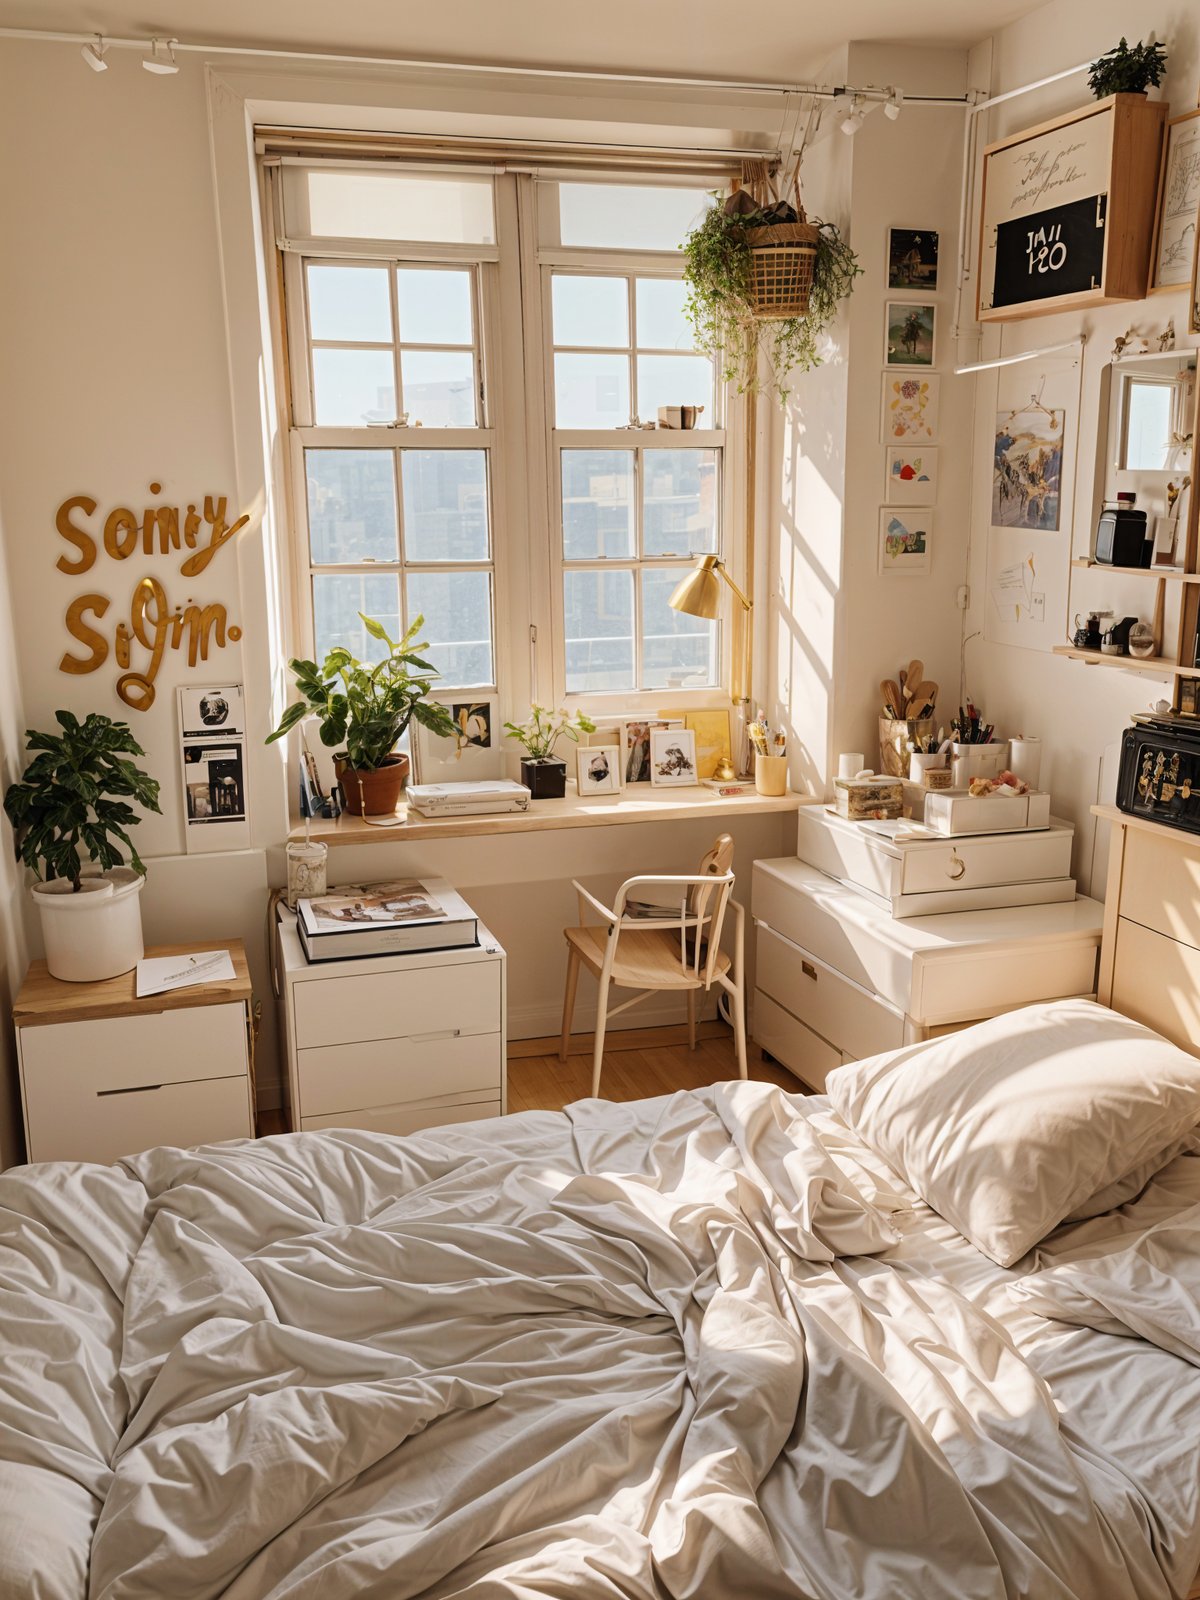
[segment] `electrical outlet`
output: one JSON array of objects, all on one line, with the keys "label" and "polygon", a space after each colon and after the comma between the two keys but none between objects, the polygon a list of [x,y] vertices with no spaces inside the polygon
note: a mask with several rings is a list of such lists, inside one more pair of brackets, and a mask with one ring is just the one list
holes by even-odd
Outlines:
[{"label": "electrical outlet", "polygon": [[956,597],[959,610],[966,611],[970,603],[970,591],[969,586],[964,584],[958,587]]}]

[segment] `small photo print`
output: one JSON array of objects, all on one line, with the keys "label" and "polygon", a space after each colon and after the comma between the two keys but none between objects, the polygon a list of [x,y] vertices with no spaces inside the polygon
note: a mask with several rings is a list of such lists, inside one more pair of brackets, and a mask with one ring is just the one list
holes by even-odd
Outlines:
[{"label": "small photo print", "polygon": [[937,499],[937,447],[896,447],[887,449],[887,477],[884,499],[892,505],[934,505]]},{"label": "small photo print", "polygon": [[216,824],[244,820],[246,815],[242,746],[237,743],[226,745],[188,744],[183,747],[183,763],[188,822]]},{"label": "small photo print", "polygon": [[890,367],[929,367],[933,366],[936,311],[933,304],[888,301],[886,307],[886,319],[885,364]]},{"label": "small photo print", "polygon": [[182,737],[187,738],[217,734],[221,736],[242,735],[245,730],[243,687],[239,684],[205,688],[183,687],[179,688],[179,700]]},{"label": "small photo print", "polygon": [[689,729],[672,728],[654,730],[651,734],[651,781],[654,786],[695,786],[698,782],[695,733]]},{"label": "small photo print", "polygon": [[931,566],[932,512],[884,507],[880,512],[879,551],[879,573],[884,576],[916,576],[928,574]]},{"label": "small photo print", "polygon": [[892,227],[888,231],[888,288],[906,290],[936,290],[938,279],[938,234],[935,230]]},{"label": "small photo print", "polygon": [[623,724],[623,736],[621,742],[626,757],[624,782],[628,784],[651,781],[651,736],[653,732],[666,730],[674,725],[669,720],[659,718],[629,720]]},{"label": "small photo print", "polygon": [[885,371],[883,382],[881,426],[882,442],[890,444],[930,442],[937,434],[940,379],[935,375],[901,375]]},{"label": "small photo print", "polygon": [[454,737],[459,751],[470,748],[481,749],[491,749],[493,740],[493,721],[494,701],[483,700],[472,702],[452,702],[449,707],[456,731]]},{"label": "small photo print", "polygon": [[581,745],[576,749],[577,787],[580,798],[597,795],[618,795],[621,791],[621,777],[623,764],[621,747],[615,743],[608,745]]}]

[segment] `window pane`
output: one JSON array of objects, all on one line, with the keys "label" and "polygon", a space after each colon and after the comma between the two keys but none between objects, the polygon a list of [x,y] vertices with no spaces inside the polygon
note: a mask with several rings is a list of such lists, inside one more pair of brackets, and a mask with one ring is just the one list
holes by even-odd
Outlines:
[{"label": "window pane", "polygon": [[355,563],[367,560],[393,562],[399,558],[395,499],[394,458],[391,451],[307,450],[305,460],[311,558],[313,563]]},{"label": "window pane", "polygon": [[408,561],[485,561],[489,554],[488,515],[485,451],[426,451],[404,450],[401,455],[401,474],[403,494],[405,554]]},{"label": "window pane", "polygon": [[357,238],[479,244],[495,244],[491,179],[484,177],[425,176],[411,173],[284,169],[285,209],[291,233],[305,235],[305,213],[309,237]]},{"label": "window pane", "polygon": [[618,185],[595,183],[563,183],[559,185],[560,217],[560,237],[562,245],[663,250],[676,250],[713,201],[704,189]]},{"label": "window pane", "polygon": [[1171,443],[1171,417],[1174,388],[1169,384],[1129,379],[1126,390],[1126,425],[1125,458],[1122,464],[1127,470],[1163,470],[1167,458],[1167,450]]},{"label": "window pane", "polygon": [[392,343],[392,326],[386,268],[365,268],[334,266],[309,266],[308,271],[310,333],[313,340]]},{"label": "window pane", "polygon": [[566,685],[568,692],[622,690],[634,688],[633,611],[633,573],[626,571],[569,571],[564,574]]},{"label": "window pane", "polygon": [[634,457],[631,451],[562,451],[563,555],[567,561],[602,557],[633,557],[635,536],[633,507]]},{"label": "window pane", "polygon": [[394,367],[391,351],[335,349],[324,348],[313,350],[314,412],[316,425],[345,426],[364,426],[372,422],[390,422],[396,419]]},{"label": "window pane", "polygon": [[553,321],[553,342],[559,346],[570,345],[627,348],[629,340],[627,279],[607,277],[583,277],[555,274],[552,279]]},{"label": "window pane", "polygon": [[418,343],[471,345],[473,338],[470,272],[400,268],[397,272],[399,334],[402,343]]},{"label": "window pane", "polygon": [[653,557],[717,552],[718,467],[716,450],[653,450],[643,453],[644,502],[643,519],[643,554]]},{"label": "window pane", "polygon": [[555,355],[555,387],[556,419],[558,428],[611,428],[628,425],[630,420],[629,363],[625,355],[583,354],[560,354]]},{"label": "window pane", "polygon": [[474,364],[472,353],[463,351],[402,351],[401,370],[405,410],[411,423],[421,422],[428,427],[474,427],[476,423]]},{"label": "window pane", "polygon": [[423,614],[425,621],[419,637],[429,643],[422,655],[436,667],[449,687],[493,684],[491,609],[491,578],[488,572],[436,573],[409,573],[407,577],[408,610],[410,621]]},{"label": "window pane", "polygon": [[362,662],[380,661],[387,652],[384,644],[370,636],[361,623],[360,612],[381,622],[391,637],[398,638],[403,631],[400,623],[398,578],[394,573],[364,574],[316,574],[312,580],[316,660],[322,661],[327,651],[336,646],[346,647]]},{"label": "window pane", "polygon": [[695,344],[695,332],[684,311],[688,288],[681,279],[637,279],[636,286],[637,340],[639,348],[674,349],[691,352]]},{"label": "window pane", "polygon": [[669,608],[668,599],[678,582],[691,569],[685,566],[671,569],[643,569],[642,574],[643,630],[643,688],[714,685],[717,681],[717,621],[684,615]]},{"label": "window pane", "polygon": [[637,407],[639,416],[644,420],[656,420],[658,408],[662,406],[694,405],[706,408],[697,426],[714,427],[712,365],[707,357],[692,355],[639,355],[637,359],[638,381]]}]

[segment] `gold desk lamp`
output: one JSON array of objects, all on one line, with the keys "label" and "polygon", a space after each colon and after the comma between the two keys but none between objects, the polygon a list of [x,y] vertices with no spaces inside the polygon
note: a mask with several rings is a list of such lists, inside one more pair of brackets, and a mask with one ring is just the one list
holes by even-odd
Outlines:
[{"label": "gold desk lamp", "polygon": [[[696,567],[682,579],[669,598],[669,606],[681,613],[712,620],[719,616],[722,579],[737,598],[744,612],[742,660],[739,664],[741,676],[730,692],[741,726],[745,725],[747,703],[744,692],[748,671],[752,603],[730,576],[724,563],[716,555],[704,555],[698,559]],[[714,777],[720,781],[729,781],[736,776],[733,761],[724,757],[715,770]]]}]

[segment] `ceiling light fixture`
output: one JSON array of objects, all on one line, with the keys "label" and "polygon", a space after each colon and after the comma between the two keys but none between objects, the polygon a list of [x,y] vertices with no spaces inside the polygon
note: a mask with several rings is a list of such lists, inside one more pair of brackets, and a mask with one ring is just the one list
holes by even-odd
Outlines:
[{"label": "ceiling light fixture", "polygon": [[857,94],[851,97],[850,107],[839,123],[842,132],[849,137],[853,137],[861,127],[865,119],[865,113],[861,99]]},{"label": "ceiling light fixture", "polygon": [[884,114],[889,120],[894,121],[898,119],[903,108],[904,95],[901,89],[893,87],[889,89],[889,96],[884,105]]},{"label": "ceiling light fixture", "polygon": [[[155,37],[151,42],[151,54],[143,60],[142,65],[145,70],[151,73],[161,75],[174,75],[180,70],[174,56],[174,45],[179,41],[175,39],[161,40]],[[166,54],[160,54],[160,44]]]},{"label": "ceiling light fixture", "polygon": [[105,59],[106,49],[102,34],[97,33],[93,43],[88,43],[83,46],[80,53],[83,59],[94,72],[100,73],[108,70],[108,64]]}]

